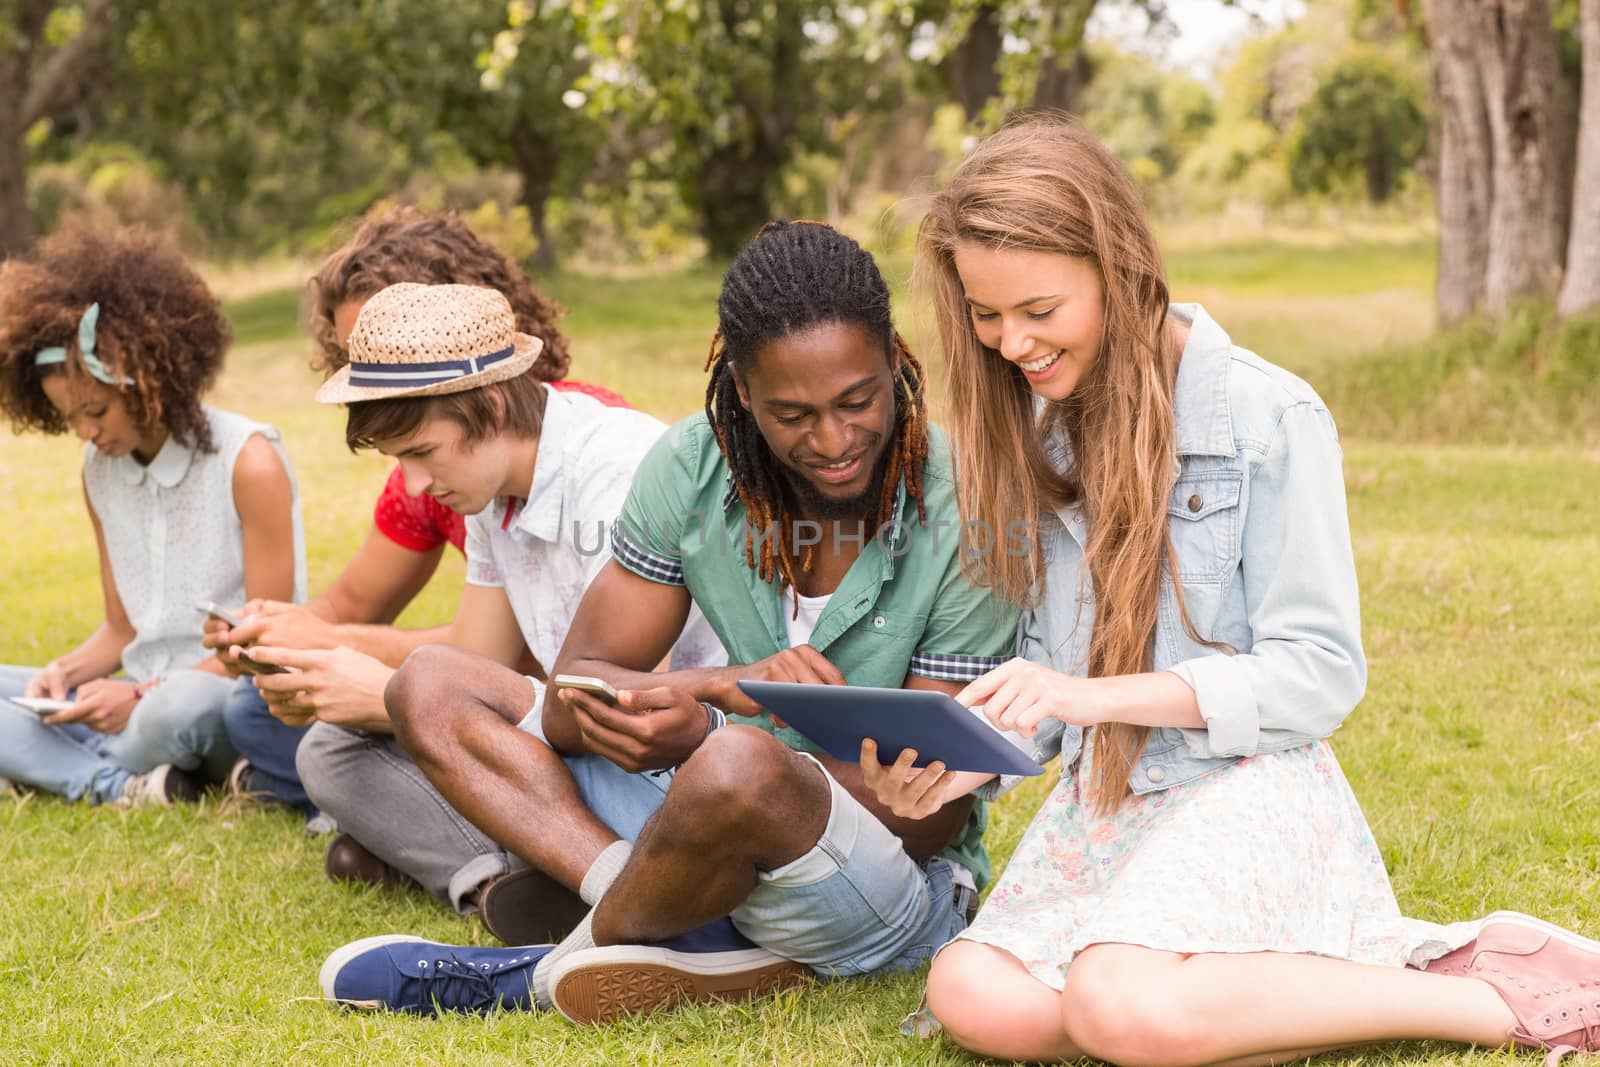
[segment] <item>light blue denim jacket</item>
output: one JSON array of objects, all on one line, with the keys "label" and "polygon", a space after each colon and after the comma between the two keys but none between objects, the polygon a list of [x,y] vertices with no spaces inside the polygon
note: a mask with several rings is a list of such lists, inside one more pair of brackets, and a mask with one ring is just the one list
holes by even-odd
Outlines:
[{"label": "light blue denim jacket", "polygon": [[[1182,624],[1170,573],[1165,573],[1154,650],[1154,669],[1171,671],[1194,688],[1206,729],[1154,728],[1129,781],[1134,793],[1147,793],[1190,781],[1252,754],[1288,749],[1332,734],[1365,693],[1366,669],[1361,643],[1358,597],[1337,432],[1328,410],[1306,382],[1239,347],[1198,304],[1173,304],[1171,313],[1191,324],[1174,391],[1179,474],[1168,503],[1169,524],[1189,616],[1199,634],[1238,650],[1232,655],[1192,641]],[[1081,507],[1061,508],[1043,528],[1047,595],[1019,623],[1019,656],[1068,674],[1086,675],[1094,601],[1082,566],[1086,532]],[[1082,730],[1047,719],[1034,739],[1038,757],[1058,752],[1069,766],[1081,749]],[[1066,442],[1053,441],[1050,450],[1057,463],[1067,462]]]}]

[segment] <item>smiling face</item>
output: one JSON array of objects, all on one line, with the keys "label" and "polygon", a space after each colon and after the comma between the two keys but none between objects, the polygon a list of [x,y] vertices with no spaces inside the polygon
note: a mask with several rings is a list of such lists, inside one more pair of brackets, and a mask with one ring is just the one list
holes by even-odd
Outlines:
[{"label": "smiling face", "polygon": [[980,342],[1019,369],[1035,393],[1048,400],[1063,400],[1071,394],[1099,356],[1104,330],[1104,293],[1099,271],[1091,262],[1062,254],[1018,249],[1000,249],[968,240],[957,245],[954,260],[964,290],[973,327]]},{"label": "smiling face", "polygon": [[740,402],[752,415],[762,436],[778,460],[806,516],[816,519],[858,518],[870,511],[880,494],[895,418],[893,367],[883,345],[859,326],[831,322],[768,342],[735,369]]},{"label": "smiling face", "polygon": [[59,372],[44,375],[40,384],[45,395],[81,440],[94,444],[101,453],[109,457],[119,457],[133,454],[148,463],[165,443],[166,433],[159,427],[148,429],[140,427],[132,418],[119,390],[86,376]]},{"label": "smiling face", "polygon": [[426,494],[459,514],[471,515],[483,510],[496,496],[526,494],[527,486],[508,488],[507,484],[512,478],[511,450],[506,437],[497,434],[474,444],[466,442],[462,427],[449,418],[431,417],[423,420],[416,430],[407,436],[375,441],[377,450],[398,460],[407,494],[413,496]]}]

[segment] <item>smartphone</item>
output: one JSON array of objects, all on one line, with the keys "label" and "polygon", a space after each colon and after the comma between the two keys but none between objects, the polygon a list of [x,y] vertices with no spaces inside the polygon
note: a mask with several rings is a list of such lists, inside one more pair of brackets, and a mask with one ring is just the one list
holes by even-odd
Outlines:
[{"label": "smartphone", "polygon": [[61,700],[39,697],[12,697],[10,701],[29,710],[41,716],[45,716],[73,707],[76,702],[69,700]]},{"label": "smartphone", "polygon": [[227,610],[214,602],[209,601],[202,603],[197,602],[196,609],[214,618],[227,623],[230,628],[236,628],[243,625],[242,621]]},{"label": "smartphone", "polygon": [[556,689],[566,688],[586,693],[595,697],[614,707],[618,706],[616,689],[604,680],[590,676],[556,675],[550,683]]},{"label": "smartphone", "polygon": [[289,668],[278,665],[259,662],[251,658],[248,648],[242,648],[236,659],[239,670],[245,674],[263,675],[272,674],[289,673]]}]

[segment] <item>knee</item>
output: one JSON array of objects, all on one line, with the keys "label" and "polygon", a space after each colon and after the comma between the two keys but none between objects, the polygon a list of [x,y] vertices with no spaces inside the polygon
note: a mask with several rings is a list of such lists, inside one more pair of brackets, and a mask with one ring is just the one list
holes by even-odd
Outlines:
[{"label": "knee", "polygon": [[259,692],[248,679],[241,679],[230,693],[223,709],[223,720],[230,737],[235,738],[251,735],[263,716],[270,718],[270,712]]},{"label": "knee", "polygon": [[409,750],[414,744],[425,744],[430,735],[430,727],[438,727],[456,702],[451,697],[458,696],[465,673],[463,661],[465,654],[459,649],[440,644],[427,644],[413,650],[387,683],[384,693],[384,704],[397,736]]},{"label": "knee", "polygon": [[981,1055],[993,1055],[999,1052],[998,1045],[1008,1039],[1021,1036],[1019,1031],[1027,1028],[1026,1021],[1015,1017],[1018,1006],[1013,998],[1003,996],[986,969],[965,958],[965,943],[959,941],[944,949],[935,959],[928,977],[926,989],[926,1007],[951,1041],[968,1051]]},{"label": "knee", "polygon": [[1063,1023],[1074,1044],[1089,1056],[1128,1067],[1205,1063],[1217,1059],[1207,1051],[1213,1045],[1212,1026],[1196,1011],[1168,971],[1179,964],[1138,958],[1148,950],[1124,951],[1128,946],[1092,946],[1072,962],[1062,994]]},{"label": "knee", "polygon": [[219,687],[214,676],[198,671],[181,671],[169,676],[138,703],[128,727],[155,736],[162,736],[211,722],[221,728],[226,701],[218,699]]},{"label": "knee", "polygon": [[318,722],[309,727],[297,747],[295,755],[296,772],[308,796],[319,809],[326,810],[333,804],[336,787],[345,778],[341,773],[341,757],[352,743],[364,743],[352,732],[330,724]]},{"label": "knee", "polygon": [[732,724],[710,734],[678,772],[673,783],[673,791],[696,796],[707,816],[707,825],[713,822],[720,828],[746,828],[775,809],[770,799],[784,789],[784,781],[809,773],[820,780],[820,774],[810,762],[798,756],[771,735],[753,727]]}]

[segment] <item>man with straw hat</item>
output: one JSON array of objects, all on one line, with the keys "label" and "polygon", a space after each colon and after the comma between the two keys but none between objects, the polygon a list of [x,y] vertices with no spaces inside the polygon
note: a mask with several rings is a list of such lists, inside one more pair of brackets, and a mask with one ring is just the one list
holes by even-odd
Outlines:
[{"label": "man with straw hat", "polygon": [[[959,528],[949,452],[926,418],[921,368],[892,326],[888,286],[866,249],[822,223],[773,223],[742,251],[723,280],[705,410],[669,429],[642,463],[611,536],[613,559],[589,587],[556,665],[550,698],[525,737],[486,725],[521,714],[516,687],[462,676],[459,654],[439,646],[418,651],[389,688],[390,705],[420,763],[445,796],[595,907],[560,944],[503,948],[450,945],[394,934],[362,939],[333,951],[318,976],[324,997],[348,1006],[419,1013],[553,1008],[575,1022],[594,1023],[683,1003],[772,992],[807,978],[881,975],[917,967],[965,925],[988,871],[982,803],[970,795],[903,814],[878,803],[858,762],[830,755],[773,719],[739,685],[756,679],[955,692],[1012,654],[1018,611],[962,578]],[[664,672],[652,670],[694,608],[702,609],[728,650],[730,667]],[[617,691],[606,701],[569,674],[601,678]],[[640,820],[641,800],[657,808]]]},{"label": "man with straw hat", "polygon": [[[516,331],[514,313],[502,293],[480,286],[400,283],[377,292],[363,307],[348,340],[350,361],[318,389],[319,402],[348,405],[346,439],[351,449],[372,448],[398,459],[408,494],[425,494],[467,517],[467,582],[449,631],[449,644],[466,651],[473,670],[495,675],[520,692],[522,710],[542,705],[543,681],[514,671],[527,650],[543,669],[552,666],[586,587],[605,562],[604,533],[621,508],[636,466],[666,427],[647,413],[607,406],[587,395],[553,390],[528,372],[542,348],[539,338]],[[561,935],[585,910],[568,891],[526,867],[444,800],[418,769],[382,702],[393,668],[354,649],[302,650],[256,645],[247,650],[250,660],[291,670],[257,677],[257,685],[268,694],[306,693],[304,700],[272,701],[279,716],[305,708],[297,724],[318,720],[298,748],[297,769],[312,800],[382,864],[388,882],[414,881],[464,912],[501,897],[505,922],[490,931],[513,943]],[[696,666],[723,662],[721,648],[702,619],[695,618],[674,647],[672,662]],[[337,693],[340,707],[318,706],[325,693]],[[517,925],[522,918],[537,920],[537,929]]]}]

